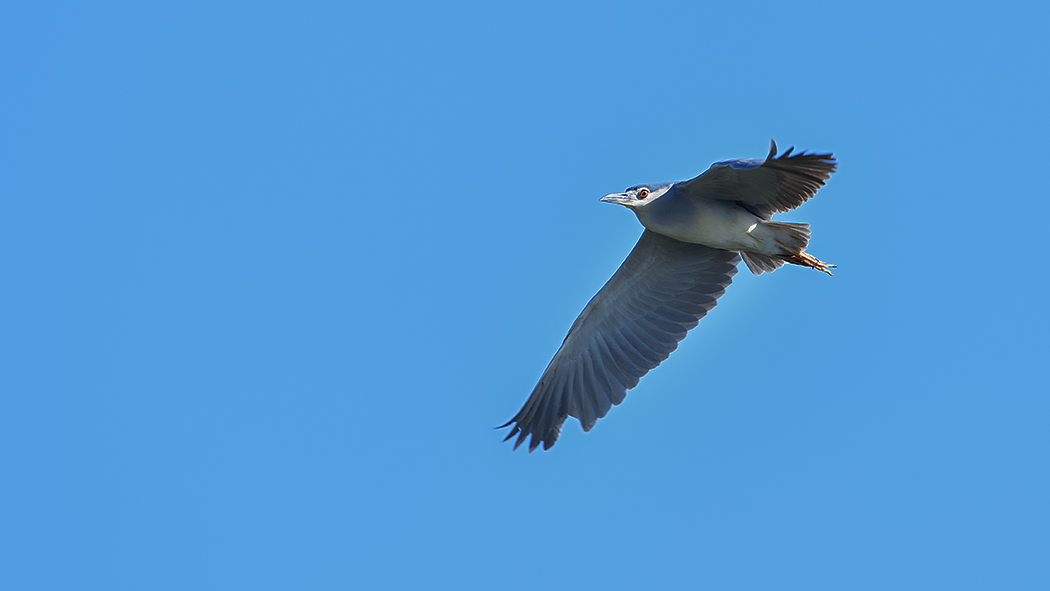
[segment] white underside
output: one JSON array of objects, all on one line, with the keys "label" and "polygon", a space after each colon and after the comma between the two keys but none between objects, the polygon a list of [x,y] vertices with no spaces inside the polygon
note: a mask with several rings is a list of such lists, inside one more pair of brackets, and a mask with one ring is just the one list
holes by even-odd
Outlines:
[{"label": "white underside", "polygon": [[777,246],[773,230],[760,224],[761,219],[735,204],[711,200],[690,203],[687,211],[676,211],[674,215],[655,215],[645,207],[634,209],[641,223],[648,229],[677,240],[728,250],[754,252],[769,255],[776,255],[782,250]]}]

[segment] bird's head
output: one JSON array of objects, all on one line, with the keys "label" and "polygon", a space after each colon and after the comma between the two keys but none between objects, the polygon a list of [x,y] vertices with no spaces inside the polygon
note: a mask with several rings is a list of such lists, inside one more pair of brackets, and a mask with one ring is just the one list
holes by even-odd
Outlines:
[{"label": "bird's head", "polygon": [[638,185],[628,188],[625,192],[606,195],[599,200],[603,202],[619,204],[632,208],[644,207],[663,196],[671,187],[673,183],[659,183],[655,184],[648,184]]}]

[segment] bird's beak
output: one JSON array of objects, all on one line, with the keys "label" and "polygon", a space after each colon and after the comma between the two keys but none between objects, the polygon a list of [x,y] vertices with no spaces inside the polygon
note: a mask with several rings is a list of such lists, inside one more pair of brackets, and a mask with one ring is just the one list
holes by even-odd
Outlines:
[{"label": "bird's beak", "polygon": [[634,200],[625,193],[615,193],[606,195],[600,198],[601,203],[602,202],[626,205]]}]

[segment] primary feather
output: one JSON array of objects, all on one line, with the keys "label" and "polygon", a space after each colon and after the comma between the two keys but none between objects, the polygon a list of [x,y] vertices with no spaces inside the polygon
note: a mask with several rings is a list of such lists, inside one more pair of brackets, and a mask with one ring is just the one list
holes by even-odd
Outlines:
[{"label": "primary feather", "polygon": [[769,220],[773,214],[797,208],[813,196],[837,168],[837,164],[831,153],[817,154],[808,154],[804,152],[792,155],[793,147],[778,157],[776,144],[771,139],[771,148],[766,160],[753,159],[729,160],[714,163],[707,171],[695,178],[682,184],[683,189],[694,196],[736,202],[761,218]]},{"label": "primary feather", "polygon": [[736,253],[683,242],[646,230],[631,253],[613,276],[588,304],[575,322],[526,403],[513,419],[501,427],[514,425],[506,440],[518,435],[515,449],[531,434],[530,452],[542,443],[545,450],[555,443],[567,416],[577,417],[586,432],[615,405],[620,403],[643,375],[667,358],[685,336],[714,306],[731,281],[740,258]]}]

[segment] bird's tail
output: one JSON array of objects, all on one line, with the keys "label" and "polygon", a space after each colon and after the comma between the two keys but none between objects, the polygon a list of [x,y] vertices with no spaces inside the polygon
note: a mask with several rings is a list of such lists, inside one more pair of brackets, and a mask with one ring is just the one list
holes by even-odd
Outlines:
[{"label": "bird's tail", "polygon": [[813,268],[831,275],[830,269],[836,266],[824,262],[805,252],[810,236],[809,224],[763,221],[759,223],[773,232],[776,242],[782,252],[772,256],[750,252],[740,252],[751,272],[757,275],[774,270],[787,263]]}]

